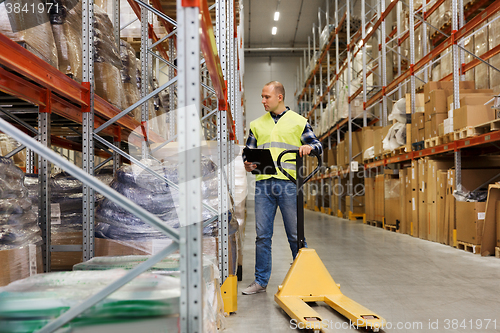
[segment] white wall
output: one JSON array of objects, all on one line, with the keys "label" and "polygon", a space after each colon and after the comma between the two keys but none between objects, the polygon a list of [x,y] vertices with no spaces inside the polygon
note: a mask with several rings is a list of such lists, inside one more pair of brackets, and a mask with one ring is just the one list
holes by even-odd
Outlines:
[{"label": "white wall", "polygon": [[[266,112],[261,103],[261,95],[262,87],[267,83],[275,80],[281,82],[285,88],[285,105],[294,110],[295,104],[295,100],[294,96],[297,68],[299,65],[300,58],[296,57],[245,57],[245,75],[244,79],[245,97],[245,111],[246,115],[247,135],[251,121],[261,116]],[[254,200],[255,188],[254,190],[255,176],[247,172],[248,178],[248,200]]]}]

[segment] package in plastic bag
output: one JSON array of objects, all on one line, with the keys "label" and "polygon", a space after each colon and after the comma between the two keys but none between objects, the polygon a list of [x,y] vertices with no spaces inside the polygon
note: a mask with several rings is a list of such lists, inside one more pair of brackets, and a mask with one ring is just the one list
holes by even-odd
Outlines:
[{"label": "package in plastic bag", "polygon": [[395,120],[400,123],[405,124],[406,124],[407,120],[406,115],[406,98],[400,98],[394,105],[391,113],[388,118],[389,121]]},{"label": "package in plastic bag", "polygon": [[401,146],[406,144],[406,125],[398,122],[392,126],[383,141],[383,151],[387,150],[391,151]]},{"label": "package in plastic bag", "polygon": [[369,148],[364,151],[363,156],[364,160],[365,160],[369,159],[374,158],[375,154],[374,153],[374,146],[373,146]]},{"label": "package in plastic bag", "polygon": [[[45,7],[45,1],[39,0],[21,1],[23,0],[11,0],[0,3],[0,32],[15,42],[21,42],[26,43],[26,48],[40,58],[56,68],[58,67],[58,56],[53,34],[49,20],[49,15]],[[19,8],[28,8],[20,13],[15,12],[16,5]],[[39,8],[44,9],[39,12]]]},{"label": "package in plastic bag", "polygon": [[[118,269],[102,271],[80,271],[40,274],[14,282],[5,287],[0,288],[0,326],[3,332],[32,332],[38,330],[52,320],[97,292],[126,274],[126,270]],[[90,308],[64,326],[68,328],[103,323],[118,323],[128,320],[179,314],[180,282],[178,278],[151,273],[144,273],[139,276],[106,298]]]}]

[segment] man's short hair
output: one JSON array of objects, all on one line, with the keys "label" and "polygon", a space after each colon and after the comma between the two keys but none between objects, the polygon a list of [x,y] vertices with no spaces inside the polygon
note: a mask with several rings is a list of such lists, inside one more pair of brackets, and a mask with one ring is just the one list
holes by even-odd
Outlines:
[{"label": "man's short hair", "polygon": [[283,84],[277,81],[271,81],[264,85],[267,86],[273,86],[273,87],[275,91],[279,96],[280,93],[283,97],[283,102],[285,99],[285,90]]}]

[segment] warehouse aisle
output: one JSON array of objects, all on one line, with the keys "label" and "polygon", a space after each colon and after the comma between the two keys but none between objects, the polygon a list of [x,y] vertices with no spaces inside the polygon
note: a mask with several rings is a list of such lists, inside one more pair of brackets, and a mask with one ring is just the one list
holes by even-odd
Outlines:
[{"label": "warehouse aisle", "polygon": [[[384,317],[390,324],[382,332],[500,332],[500,298],[500,259],[490,257],[486,258],[447,246],[387,231],[360,223],[340,219],[306,210],[306,239],[310,247],[315,249],[345,295]],[[280,214],[277,215],[273,240],[273,269],[267,292],[255,295],[241,295],[241,290],[253,281],[255,228],[253,200],[247,203],[248,215],[244,248],[243,281],[239,282],[238,311],[226,319],[226,332],[293,332],[290,320],[274,301],[274,295],[287,272],[292,261]],[[354,328],[348,328],[343,317],[332,311],[321,303],[315,309],[328,320],[332,332],[355,332]]]}]

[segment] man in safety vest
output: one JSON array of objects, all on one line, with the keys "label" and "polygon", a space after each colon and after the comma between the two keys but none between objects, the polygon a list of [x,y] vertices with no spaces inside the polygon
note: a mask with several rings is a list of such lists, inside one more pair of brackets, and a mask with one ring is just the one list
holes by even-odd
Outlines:
[{"label": "man in safety vest", "polygon": [[[294,260],[298,251],[297,241],[296,190],[296,185],[285,176],[279,169],[276,175],[270,175],[260,174],[256,176],[255,194],[256,246],[255,280],[242,293],[246,295],[265,292],[271,273],[272,262],[271,249],[274,221],[277,207],[279,207],[282,214],[286,233]],[[262,103],[267,113],[251,122],[249,135],[245,146],[249,148],[263,148],[270,149],[275,165],[279,155],[282,151],[290,149],[299,150],[300,156],[307,155],[314,149],[321,155],[323,147],[313,132],[311,127],[305,118],[286,107],[284,103],[285,93],[283,85],[275,80],[266,84],[262,90]],[[292,177],[296,177],[295,162],[281,162],[282,166]],[[256,168],[255,164],[246,161],[245,155],[243,156],[246,171],[250,172]]]}]

